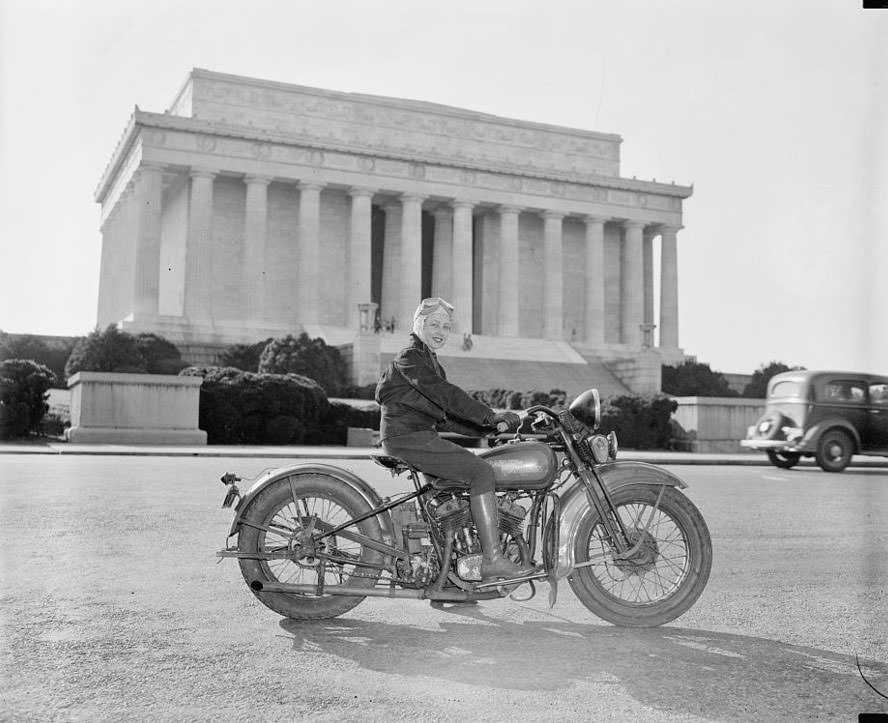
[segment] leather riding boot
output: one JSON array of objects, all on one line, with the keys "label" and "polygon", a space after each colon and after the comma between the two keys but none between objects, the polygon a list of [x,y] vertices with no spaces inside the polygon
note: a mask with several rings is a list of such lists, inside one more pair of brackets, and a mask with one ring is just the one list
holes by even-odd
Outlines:
[{"label": "leather riding boot", "polygon": [[532,565],[523,566],[509,560],[503,553],[500,546],[497,503],[495,494],[491,492],[483,494],[470,496],[470,505],[471,511],[482,547],[482,559],[481,572],[482,580],[486,582],[496,579],[509,579],[530,575],[535,570]]}]

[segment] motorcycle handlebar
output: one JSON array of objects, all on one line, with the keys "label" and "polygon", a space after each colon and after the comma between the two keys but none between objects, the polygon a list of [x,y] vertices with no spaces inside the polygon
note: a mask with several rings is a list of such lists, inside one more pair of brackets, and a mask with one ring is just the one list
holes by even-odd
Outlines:
[{"label": "motorcycle handlebar", "polygon": [[[509,425],[505,422],[499,422],[496,426],[496,431],[499,433],[505,433],[509,431]],[[524,410],[516,413],[519,418],[519,422],[518,429],[529,416],[528,410]]]}]

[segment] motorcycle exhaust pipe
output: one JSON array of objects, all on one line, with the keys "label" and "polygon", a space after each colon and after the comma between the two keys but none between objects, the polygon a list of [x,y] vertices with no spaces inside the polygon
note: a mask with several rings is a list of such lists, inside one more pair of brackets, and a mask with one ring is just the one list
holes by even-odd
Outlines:
[{"label": "motorcycle exhaust pipe", "polygon": [[[323,589],[324,594],[344,596],[400,598],[413,599],[426,599],[425,590],[417,589],[407,589],[355,588],[339,585],[325,585]],[[256,592],[303,594],[317,594],[317,589],[316,585],[276,583],[255,580],[250,583],[250,588]],[[466,601],[470,599],[469,595],[464,592],[450,591],[435,591],[428,599],[445,601]]]}]

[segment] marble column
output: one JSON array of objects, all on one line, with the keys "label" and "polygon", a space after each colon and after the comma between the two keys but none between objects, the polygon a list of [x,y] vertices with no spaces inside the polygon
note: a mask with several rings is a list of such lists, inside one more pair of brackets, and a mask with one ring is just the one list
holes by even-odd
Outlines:
[{"label": "marble column", "polygon": [[246,195],[243,252],[243,264],[246,320],[252,322],[260,322],[264,320],[266,311],[267,257],[267,190],[271,177],[256,175],[249,175],[245,178]]},{"label": "marble column", "polygon": [[[374,190],[354,187],[348,191],[351,198],[351,211],[349,233],[349,267],[347,285],[347,311],[346,316],[347,324],[353,329],[359,329],[361,322],[359,305],[371,303],[371,283],[372,261],[371,238],[371,203]],[[373,328],[374,319],[369,319],[370,328]]]},{"label": "marble column", "polygon": [[455,306],[454,332],[461,334],[472,333],[473,305],[473,218],[472,211],[475,204],[458,200],[453,202],[452,294],[451,303]]},{"label": "marble column", "polygon": [[643,232],[642,242],[643,256],[643,323],[646,325],[654,325],[654,280],[653,257],[653,239],[658,233],[656,229],[652,227],[646,227]]},{"label": "marble column", "polygon": [[138,170],[137,189],[138,210],[134,272],[134,318],[154,317],[158,315],[159,286],[159,271],[161,227],[162,166],[153,164],[142,164]]},{"label": "marble column", "polygon": [[115,283],[118,290],[118,302],[115,317],[111,322],[117,322],[129,315],[134,313],[135,295],[135,288],[133,284],[135,270],[138,227],[138,205],[136,196],[135,179],[131,178],[122,196],[123,206],[119,223],[121,268],[126,270],[129,274],[123,279],[117,279]]},{"label": "marble column", "polygon": [[314,325],[320,323],[319,272],[320,193],[323,185],[311,182],[299,182],[299,235],[297,281],[297,321],[302,324]]},{"label": "marble column", "polygon": [[643,257],[643,236],[644,222],[627,221],[624,225],[624,263],[622,281],[622,343],[635,347],[642,347],[642,331],[641,326],[644,322],[644,280]]},{"label": "marble column", "polygon": [[451,301],[452,293],[453,217],[452,209],[440,207],[434,211],[435,224],[432,271],[432,295]]},{"label": "marble column", "polygon": [[412,328],[412,319],[416,308],[422,298],[422,220],[421,216],[423,197],[412,194],[403,194],[401,198],[402,204],[400,274],[401,279],[399,309],[399,329]]},{"label": "marble column", "polygon": [[213,318],[212,299],[212,253],[213,185],[215,173],[202,169],[193,169],[190,174],[191,187],[190,191],[187,240],[186,245],[186,276],[184,304],[186,317],[190,320],[207,320]]},{"label": "marble column", "polygon": [[682,227],[664,226],[661,230],[661,270],[660,293],[660,325],[659,346],[664,349],[677,349],[679,345],[678,330],[678,285],[677,262],[677,232]]},{"label": "marble column", "polygon": [[593,216],[585,216],[585,283],[584,306],[584,338],[586,343],[595,346],[602,346],[605,341],[605,287],[604,264],[604,229],[605,219]]},{"label": "marble column", "polygon": [[563,280],[562,257],[562,221],[564,217],[563,213],[547,210],[543,212],[544,226],[544,243],[543,266],[544,283],[543,288],[543,338],[553,340],[563,340]]},{"label": "marble column", "polygon": [[519,216],[521,209],[513,206],[502,206],[499,210],[500,229],[499,238],[499,273],[497,303],[497,316],[498,322],[497,333],[501,336],[519,336]]},{"label": "marble column", "polygon": [[106,217],[101,229],[102,241],[97,314],[98,326],[104,328],[113,321],[118,292],[115,281],[121,262],[121,236],[120,231],[126,191],[122,191],[111,211]]},{"label": "marble column", "polygon": [[394,317],[397,329],[404,329],[409,331],[410,325],[403,327],[403,320],[397,318],[399,312],[398,307],[400,299],[400,269],[401,227],[402,207],[400,203],[392,202],[382,206],[385,213],[385,223],[383,249],[383,262],[380,313],[383,326],[389,325]]}]

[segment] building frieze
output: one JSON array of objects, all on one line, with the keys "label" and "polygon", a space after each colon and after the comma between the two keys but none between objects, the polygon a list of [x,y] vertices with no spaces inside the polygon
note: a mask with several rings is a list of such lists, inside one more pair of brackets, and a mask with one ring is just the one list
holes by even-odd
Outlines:
[{"label": "building frieze", "polygon": [[[401,152],[387,152],[341,143],[326,143],[294,138],[290,135],[163,114],[149,113],[136,109],[129,136],[120,141],[115,162],[122,162],[121,155],[131,148],[137,137],[146,146],[180,151],[312,167],[434,183],[454,184],[506,192],[548,196],[574,201],[604,203],[675,212],[681,210],[681,200],[691,195],[693,187],[612,177],[540,171],[501,164],[470,163],[447,157]],[[113,158],[95,195],[100,202],[108,182],[115,176]]]}]

